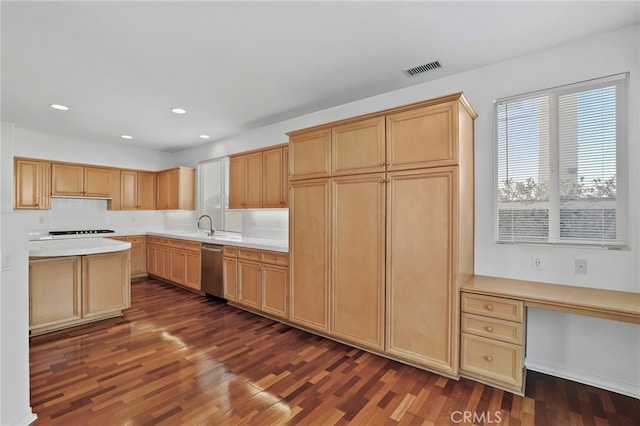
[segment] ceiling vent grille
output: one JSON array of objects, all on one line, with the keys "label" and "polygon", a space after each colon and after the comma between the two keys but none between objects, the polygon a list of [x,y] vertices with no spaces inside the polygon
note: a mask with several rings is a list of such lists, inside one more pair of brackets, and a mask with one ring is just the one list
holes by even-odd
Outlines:
[{"label": "ceiling vent grille", "polygon": [[442,66],[438,59],[435,61],[408,69],[402,71],[409,77],[414,77],[421,74],[441,68]]}]

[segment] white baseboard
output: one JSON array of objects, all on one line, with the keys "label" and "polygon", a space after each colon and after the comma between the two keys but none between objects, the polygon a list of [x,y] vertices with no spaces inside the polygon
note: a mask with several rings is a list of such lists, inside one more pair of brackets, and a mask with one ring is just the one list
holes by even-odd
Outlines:
[{"label": "white baseboard", "polygon": [[30,408],[29,411],[18,418],[13,420],[6,424],[9,424],[7,425],[24,426],[28,426],[33,424],[37,419],[37,415],[32,412]]},{"label": "white baseboard", "polygon": [[557,365],[541,361],[533,360],[528,358],[524,360],[527,369],[581,383],[625,395],[638,399],[640,399],[640,384],[636,383],[630,383],[593,374],[585,371],[572,369],[565,366]]}]

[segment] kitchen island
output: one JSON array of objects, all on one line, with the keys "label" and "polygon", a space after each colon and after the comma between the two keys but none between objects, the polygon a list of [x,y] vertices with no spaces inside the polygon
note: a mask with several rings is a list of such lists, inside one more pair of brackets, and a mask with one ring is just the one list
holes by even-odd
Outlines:
[{"label": "kitchen island", "polygon": [[77,239],[34,241],[29,242],[29,329],[32,336],[121,315],[123,310],[130,307],[130,243],[103,238],[81,238]]}]

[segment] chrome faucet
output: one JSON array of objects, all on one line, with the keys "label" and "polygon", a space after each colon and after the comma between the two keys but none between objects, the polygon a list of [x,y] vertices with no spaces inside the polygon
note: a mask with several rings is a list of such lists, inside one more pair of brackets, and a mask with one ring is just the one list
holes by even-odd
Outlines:
[{"label": "chrome faucet", "polygon": [[200,220],[203,218],[208,218],[210,223],[210,225],[209,229],[207,233],[208,236],[213,236],[215,232],[215,229],[213,228],[212,221],[211,217],[205,214],[199,217],[197,223],[197,229],[200,230]]}]

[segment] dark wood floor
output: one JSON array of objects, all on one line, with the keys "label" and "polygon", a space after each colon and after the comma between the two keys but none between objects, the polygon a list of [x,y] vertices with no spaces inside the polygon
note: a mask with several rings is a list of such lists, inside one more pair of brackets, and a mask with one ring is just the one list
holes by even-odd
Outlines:
[{"label": "dark wood floor", "polygon": [[467,380],[455,381],[367,353],[173,287],[154,280],[145,280],[132,283],[132,308],[122,317],[33,338],[30,347],[31,385],[31,405],[38,418],[35,425],[252,425],[298,424],[321,425],[465,424],[476,415],[475,424],[526,425],[640,425],[640,400],[540,374],[528,372],[527,397],[521,397]]}]

